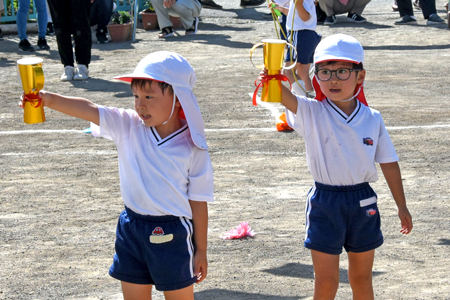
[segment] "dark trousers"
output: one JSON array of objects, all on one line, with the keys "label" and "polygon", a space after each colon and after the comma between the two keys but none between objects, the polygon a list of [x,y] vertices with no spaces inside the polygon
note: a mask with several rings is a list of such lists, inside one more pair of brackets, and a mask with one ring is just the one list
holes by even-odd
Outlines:
[{"label": "dark trousers", "polygon": [[97,25],[97,31],[98,33],[101,29],[102,30],[106,33],[107,32],[106,27],[111,19],[113,7],[113,0],[96,0],[92,3],[90,11],[90,25],[92,26]]},{"label": "dark trousers", "polygon": [[51,14],[59,52],[63,66],[74,66],[74,60],[71,36],[73,35],[75,46],[75,56],[77,64],[89,65],[91,58],[91,53],[92,41],[90,25],[90,12],[91,0],[48,0],[48,2]]},{"label": "dark trousers", "polygon": [[[436,4],[435,0],[419,0],[423,15],[425,19],[429,19],[427,18],[432,14],[436,14]],[[402,17],[405,15],[414,15],[413,9],[412,2],[411,0],[397,0],[397,4],[399,9],[400,16]]]}]

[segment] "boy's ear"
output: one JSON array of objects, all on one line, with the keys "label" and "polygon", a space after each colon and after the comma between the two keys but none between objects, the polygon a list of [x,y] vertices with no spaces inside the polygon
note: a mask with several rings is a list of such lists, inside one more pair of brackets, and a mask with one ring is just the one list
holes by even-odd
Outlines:
[{"label": "boy's ear", "polygon": [[365,79],[366,71],[364,68],[363,70],[359,71],[358,71],[357,75],[358,73],[357,78],[357,82],[358,84],[362,84],[363,83]]}]

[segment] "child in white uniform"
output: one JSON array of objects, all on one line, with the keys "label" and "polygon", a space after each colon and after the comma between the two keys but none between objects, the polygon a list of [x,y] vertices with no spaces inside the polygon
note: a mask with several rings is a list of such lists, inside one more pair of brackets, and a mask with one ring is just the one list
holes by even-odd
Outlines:
[{"label": "child in white uniform", "polygon": [[386,130],[380,113],[367,105],[362,86],[366,75],[363,66],[364,52],[359,42],[352,37],[340,34],[327,37],[319,43],[314,53],[315,73],[313,80],[317,98],[313,100],[293,95],[289,89],[283,86],[282,104],[286,107],[287,123],[305,138],[308,167],[315,181],[315,186],[309,191],[306,212],[306,231],[305,246],[311,250],[315,274],[314,299],[334,299],[339,283],[339,256],[343,248],[347,251],[349,262],[348,276],[353,293],[353,299],[374,299],[372,284],[372,269],[375,249],[383,243],[383,238],[380,228],[380,218],[377,206],[377,196],[368,183],[378,180],[375,162],[379,163],[397,205],[403,234],[408,234],[412,229],[412,219],[407,207],[398,162],[398,156]]},{"label": "child in white uniform", "polygon": [[[309,75],[310,65],[313,61],[314,50],[321,39],[320,35],[316,33],[317,18],[314,0],[291,0],[286,22],[286,27],[289,34],[287,40],[292,43],[296,50],[296,55],[289,50],[286,56],[286,66],[292,65],[291,60],[296,62],[296,66],[291,70],[286,70],[285,74],[293,84],[295,82],[292,72],[293,69],[304,83],[307,94],[312,96],[313,88]],[[296,83],[292,85],[295,88]]]},{"label": "child in white uniform", "polygon": [[120,186],[125,208],[120,216],[117,228],[116,253],[109,274],[115,278],[121,280],[124,299],[151,299],[152,285],[164,292],[166,299],[194,299],[193,283],[200,282],[207,276],[207,202],[213,201],[213,183],[212,168],[204,133],[203,120],[195,96],[192,91],[195,80],[194,70],[184,58],[173,52],[160,51],[151,54],[140,61],[133,73],[116,78],[130,83],[135,100],[135,110],[104,107],[81,98],[68,97],[43,91],[39,93],[43,105],[71,116],[91,121],[92,134],[114,140],[118,150]]}]

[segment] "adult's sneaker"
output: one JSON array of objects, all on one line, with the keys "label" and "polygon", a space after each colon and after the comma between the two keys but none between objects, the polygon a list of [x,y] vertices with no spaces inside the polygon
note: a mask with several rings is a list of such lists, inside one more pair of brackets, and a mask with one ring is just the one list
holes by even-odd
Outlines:
[{"label": "adult's sneaker", "polygon": [[96,34],[97,42],[97,43],[102,44],[108,43],[108,38],[107,38],[105,29],[102,29],[98,30]]},{"label": "adult's sneaker", "polygon": [[216,3],[212,0],[201,0],[200,2],[202,6],[202,8],[217,9],[221,9],[224,8],[220,5]]},{"label": "adult's sneaker", "polygon": [[64,71],[60,78],[61,81],[69,81],[73,80],[75,70],[73,66],[65,66]]},{"label": "adult's sneaker", "polygon": [[365,18],[355,13],[348,13],[348,16],[347,17],[349,21],[359,23],[363,23],[367,21]]},{"label": "adult's sneaker", "polygon": [[436,24],[440,24],[446,22],[436,14],[432,14],[428,17],[427,21],[427,25]]},{"label": "adult's sneaker", "polygon": [[327,16],[324,22],[324,25],[331,25],[336,24],[337,20],[336,16],[333,14],[334,15]]},{"label": "adult's sneaker", "polygon": [[50,48],[47,43],[45,38],[39,38],[37,44],[38,48],[42,50],[50,50]]},{"label": "adult's sneaker", "polygon": [[254,7],[259,6],[267,2],[265,1],[267,0],[241,0],[240,5],[240,6],[245,8],[248,7]]},{"label": "adult's sneaker", "polygon": [[394,24],[397,25],[408,25],[417,24],[417,20],[416,20],[415,16],[408,15],[404,15],[401,19],[395,21]]},{"label": "adult's sneaker", "polygon": [[74,80],[87,80],[85,79],[89,78],[89,71],[86,65],[85,65],[79,64],[81,65],[78,65],[75,71],[75,73],[73,79]]},{"label": "adult's sneaker", "polygon": [[29,52],[33,52],[35,50],[31,45],[27,39],[24,39],[19,42],[19,50]]}]

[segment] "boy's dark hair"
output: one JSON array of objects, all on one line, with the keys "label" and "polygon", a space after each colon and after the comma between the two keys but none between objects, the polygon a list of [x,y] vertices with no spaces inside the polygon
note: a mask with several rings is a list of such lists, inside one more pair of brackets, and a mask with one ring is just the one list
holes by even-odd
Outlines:
[{"label": "boy's dark hair", "polygon": [[[352,69],[357,70],[361,70],[365,69],[363,68],[363,64],[362,62],[358,64],[354,63],[352,63]],[[328,61],[323,63],[326,65],[332,65],[337,63],[339,61]],[[317,71],[318,69],[317,64],[315,64],[315,70]]]},{"label": "boy's dark hair", "polygon": [[[153,80],[149,79],[145,79],[133,78],[131,82],[131,89],[134,89],[132,88],[137,87],[141,89],[146,89],[148,85],[150,85]],[[173,89],[171,85],[165,82],[162,82],[154,80],[158,85],[161,89],[163,94],[164,94],[166,90],[171,94],[173,94]]]}]

